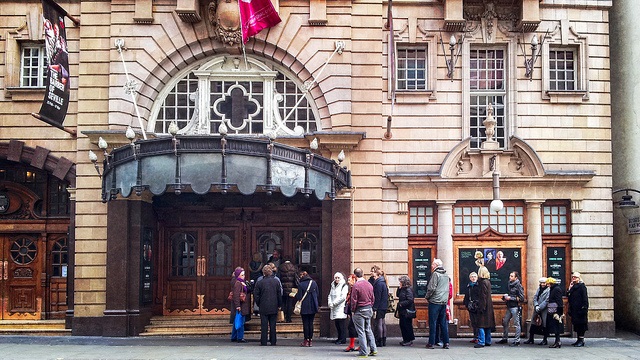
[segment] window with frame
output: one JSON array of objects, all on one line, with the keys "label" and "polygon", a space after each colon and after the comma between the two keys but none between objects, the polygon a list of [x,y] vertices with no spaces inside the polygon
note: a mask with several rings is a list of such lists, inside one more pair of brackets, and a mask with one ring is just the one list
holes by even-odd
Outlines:
[{"label": "window with frame", "polygon": [[399,46],[397,52],[397,62],[396,91],[419,91],[427,89],[427,50],[426,46],[422,47],[415,47]]},{"label": "window with frame", "polygon": [[543,220],[542,218],[543,226],[543,234],[567,234],[570,232],[569,225],[569,210],[567,205],[543,205],[542,208]]},{"label": "window with frame", "polygon": [[[167,134],[170,123],[175,121],[179,129],[179,133],[217,134],[223,122],[229,134],[267,134],[273,130],[279,135],[300,135],[313,132],[320,128],[309,92],[304,90],[304,85],[287,74],[286,69],[280,69],[275,65],[268,65],[260,62],[256,59],[250,59],[247,71],[242,60],[226,58],[222,60],[215,59],[200,67],[188,69],[170,83],[160,96],[160,100],[154,108],[151,124],[153,132]],[[207,91],[207,96],[200,96],[199,91]],[[235,60],[234,65],[227,64]],[[207,116],[200,116],[206,112]]]},{"label": "window with frame", "polygon": [[470,117],[469,121],[471,141],[471,147],[477,149],[486,140],[485,127],[483,122],[486,118],[489,104],[493,107],[493,116],[496,121],[494,140],[499,142],[501,149],[505,147],[506,136],[505,111],[506,90],[505,49],[471,49],[469,58],[470,64],[470,87],[469,95]]},{"label": "window with frame", "polygon": [[411,205],[409,209],[409,235],[428,235],[435,234],[435,210],[433,206],[423,206]]},{"label": "window with frame", "polygon": [[20,87],[27,88],[38,88],[45,87],[46,83],[47,58],[44,44],[24,44],[21,46],[20,75]]},{"label": "window with frame", "polygon": [[573,91],[578,89],[577,78],[577,63],[576,52],[574,49],[558,48],[550,48],[549,53],[549,91]]},{"label": "window with frame", "polygon": [[479,233],[490,227],[499,232],[507,234],[521,234],[525,232],[525,215],[524,206],[505,204],[504,208],[498,213],[492,212],[490,210],[489,204],[485,205],[473,204],[459,204],[454,207],[454,234],[472,234]]}]

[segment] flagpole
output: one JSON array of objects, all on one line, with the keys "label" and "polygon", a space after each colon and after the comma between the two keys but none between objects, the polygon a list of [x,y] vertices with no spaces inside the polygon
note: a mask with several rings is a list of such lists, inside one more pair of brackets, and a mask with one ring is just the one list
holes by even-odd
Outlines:
[{"label": "flagpole", "polygon": [[127,69],[126,64],[123,53],[124,45],[124,39],[116,39],[115,44],[116,48],[120,55],[123,65],[127,81],[125,85],[125,92],[130,93],[131,97],[137,117],[138,121],[144,140],[147,140],[146,132],[145,132],[136,99],[135,95],[136,91],[135,87],[136,85],[135,81],[131,80]]},{"label": "flagpole", "polygon": [[80,26],[80,20],[75,17],[71,15],[58,4],[55,1],[51,0],[43,0],[45,1],[55,8],[57,12],[69,18],[76,26]]},{"label": "flagpole", "polygon": [[[341,54],[344,49],[345,45],[343,41],[336,41],[336,48],[326,61],[322,68],[318,73],[316,77],[312,75],[312,79],[309,83],[305,83],[304,90],[303,88],[303,93],[309,92],[317,82],[317,77],[318,79],[332,58],[337,52]],[[298,107],[304,98],[302,95],[294,106],[284,118],[283,121],[284,123]]]}]

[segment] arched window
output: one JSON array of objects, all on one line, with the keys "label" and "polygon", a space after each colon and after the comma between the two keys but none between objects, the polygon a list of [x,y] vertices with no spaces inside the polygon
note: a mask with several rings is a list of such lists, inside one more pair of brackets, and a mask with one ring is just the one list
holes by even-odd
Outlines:
[{"label": "arched window", "polygon": [[316,109],[304,85],[286,70],[250,57],[246,61],[241,57],[221,56],[204,63],[199,63],[180,72],[160,94],[152,110],[148,131],[160,134],[167,134],[170,123],[175,121],[179,129],[179,134],[218,134],[220,125],[224,123],[229,134],[244,134],[267,135],[273,133],[279,136],[300,136],[306,133],[314,132],[320,128]]}]

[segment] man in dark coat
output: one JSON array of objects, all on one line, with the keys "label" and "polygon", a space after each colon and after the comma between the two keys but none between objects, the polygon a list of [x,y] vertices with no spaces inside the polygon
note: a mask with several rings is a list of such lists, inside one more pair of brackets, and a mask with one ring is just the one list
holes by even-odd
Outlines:
[{"label": "man in dark coat", "polygon": [[254,292],[254,298],[259,307],[261,322],[261,346],[267,346],[267,327],[269,330],[269,341],[272,346],[276,345],[277,340],[276,333],[276,323],[278,310],[282,305],[282,291],[280,282],[276,279],[270,266],[265,266],[263,269],[263,279],[257,283]]},{"label": "man in dark coat", "polygon": [[296,277],[297,271],[296,266],[292,263],[288,257],[283,258],[285,261],[279,266],[278,271],[279,276],[282,284],[283,290],[282,300],[283,304],[282,308],[284,313],[285,320],[288,324],[292,322],[291,318],[293,313],[293,308],[295,300],[290,296],[292,289],[297,288],[297,284]]}]

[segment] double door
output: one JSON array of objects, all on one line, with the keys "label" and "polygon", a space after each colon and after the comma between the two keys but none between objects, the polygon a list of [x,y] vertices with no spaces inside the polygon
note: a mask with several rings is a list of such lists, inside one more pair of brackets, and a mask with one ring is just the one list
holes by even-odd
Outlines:
[{"label": "double door", "polygon": [[41,319],[42,305],[41,273],[43,254],[41,243],[36,235],[30,234],[0,234],[0,312],[2,320],[30,320]]},{"label": "double door", "polygon": [[236,239],[237,233],[236,229],[182,228],[168,228],[166,232],[167,240],[168,269],[164,311],[165,315],[208,314],[219,312],[227,305],[227,298],[230,286],[231,275],[238,261],[234,248],[237,243]]}]

